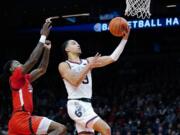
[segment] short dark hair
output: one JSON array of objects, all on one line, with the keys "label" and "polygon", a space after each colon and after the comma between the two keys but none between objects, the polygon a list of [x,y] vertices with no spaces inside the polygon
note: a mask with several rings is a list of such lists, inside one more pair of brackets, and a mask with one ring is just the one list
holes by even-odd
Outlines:
[{"label": "short dark hair", "polygon": [[8,78],[9,78],[11,74],[12,74],[10,70],[12,62],[14,61],[12,60],[8,60],[10,61],[7,61],[3,68],[3,75],[7,77]]},{"label": "short dark hair", "polygon": [[65,60],[69,58],[68,57],[66,50],[65,50],[68,44],[69,40],[65,41],[62,45],[62,48],[61,48],[63,56]]},{"label": "short dark hair", "polygon": [[11,60],[7,61],[3,67],[3,72],[0,76],[0,81],[1,83],[0,87],[0,91],[1,89],[4,95],[5,93],[5,95],[10,96],[10,92],[9,94],[10,91],[9,91],[11,88],[9,84],[9,77],[11,76],[12,72],[10,70],[12,63],[14,60]]},{"label": "short dark hair", "polygon": [[3,72],[0,76],[1,88],[3,89],[9,87],[9,84],[8,86],[9,82],[9,78],[11,75],[12,74],[10,70],[12,62],[14,61],[12,60],[8,60],[10,61],[7,61],[5,65],[3,67]]}]

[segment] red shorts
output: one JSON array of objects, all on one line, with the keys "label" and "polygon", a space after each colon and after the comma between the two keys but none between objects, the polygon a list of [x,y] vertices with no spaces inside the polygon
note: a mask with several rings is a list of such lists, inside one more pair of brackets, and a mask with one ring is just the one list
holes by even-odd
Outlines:
[{"label": "red shorts", "polygon": [[51,122],[52,121],[44,117],[36,116],[30,116],[32,115],[28,112],[17,112],[13,114],[9,122],[8,127],[9,131],[8,129],[8,135],[27,135],[36,134],[38,133],[43,134],[47,133],[47,129],[48,129]]}]

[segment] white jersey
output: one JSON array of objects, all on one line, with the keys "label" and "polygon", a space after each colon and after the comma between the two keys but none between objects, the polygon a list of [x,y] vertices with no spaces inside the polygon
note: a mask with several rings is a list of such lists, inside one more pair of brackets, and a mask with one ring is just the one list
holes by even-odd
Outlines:
[{"label": "white jersey", "polygon": [[[68,99],[86,98],[91,98],[92,96],[92,82],[91,71],[89,71],[85,78],[78,87],[76,87],[74,86],[64,79],[63,80],[65,84],[66,89],[68,94]],[[79,63],[72,62],[67,60],[66,62],[67,62],[70,67],[71,71],[78,74],[88,63],[88,61],[84,59],[81,59],[81,62]]]}]

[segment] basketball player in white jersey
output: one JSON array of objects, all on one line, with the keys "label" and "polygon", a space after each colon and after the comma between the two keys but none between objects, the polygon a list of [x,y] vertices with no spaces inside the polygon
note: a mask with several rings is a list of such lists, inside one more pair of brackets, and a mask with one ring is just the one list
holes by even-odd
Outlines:
[{"label": "basketball player in white jersey", "polygon": [[129,36],[130,29],[128,28],[119,44],[112,54],[108,56],[101,56],[101,55],[97,53],[94,57],[90,57],[86,59],[82,59],[80,58],[81,50],[80,45],[74,40],[70,40],[66,41],[63,45],[66,56],[67,54],[67,59],[65,62],[61,62],[58,67],[60,75],[62,76],[68,95],[68,100],[67,105],[68,113],[71,119],[74,120],[77,131],[79,135],[92,135],[94,134],[94,130],[99,132],[103,135],[111,135],[111,129],[108,124],[97,115],[94,111],[91,104],[92,90],[92,85],[91,70],[95,68],[102,67],[103,67],[116,61],[117,61],[123,51],[124,48]]}]

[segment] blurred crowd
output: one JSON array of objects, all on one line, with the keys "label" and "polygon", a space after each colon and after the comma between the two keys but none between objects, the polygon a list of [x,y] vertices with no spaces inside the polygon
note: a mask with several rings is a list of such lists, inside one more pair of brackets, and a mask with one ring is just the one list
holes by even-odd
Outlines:
[{"label": "blurred crowd", "polygon": [[[94,73],[93,90],[94,91],[92,104],[96,113],[106,121],[108,122],[112,129],[112,135],[180,135],[180,96],[179,92],[180,88],[180,79],[178,79],[178,73],[180,73],[179,63],[172,63],[167,66],[165,62],[150,64],[145,63],[138,67],[136,63],[121,60],[121,68],[117,71],[118,65],[113,65],[110,67],[105,68]],[[45,87],[47,83],[42,80],[42,84],[37,82],[35,85],[34,98],[34,114],[36,115],[45,116],[66,125],[68,129],[68,135],[75,135],[76,133],[73,122],[69,117],[67,113],[66,104],[67,100],[66,95],[59,97],[62,93],[66,93],[64,86],[62,85],[61,91],[55,88],[56,85],[51,84],[51,87]],[[7,134],[7,124],[11,114],[11,99],[10,92],[0,92],[1,101],[0,118],[0,134],[5,135]],[[53,81],[54,76],[45,76],[47,82]],[[98,81],[103,78],[101,76],[106,72],[108,77],[102,81]]]}]

